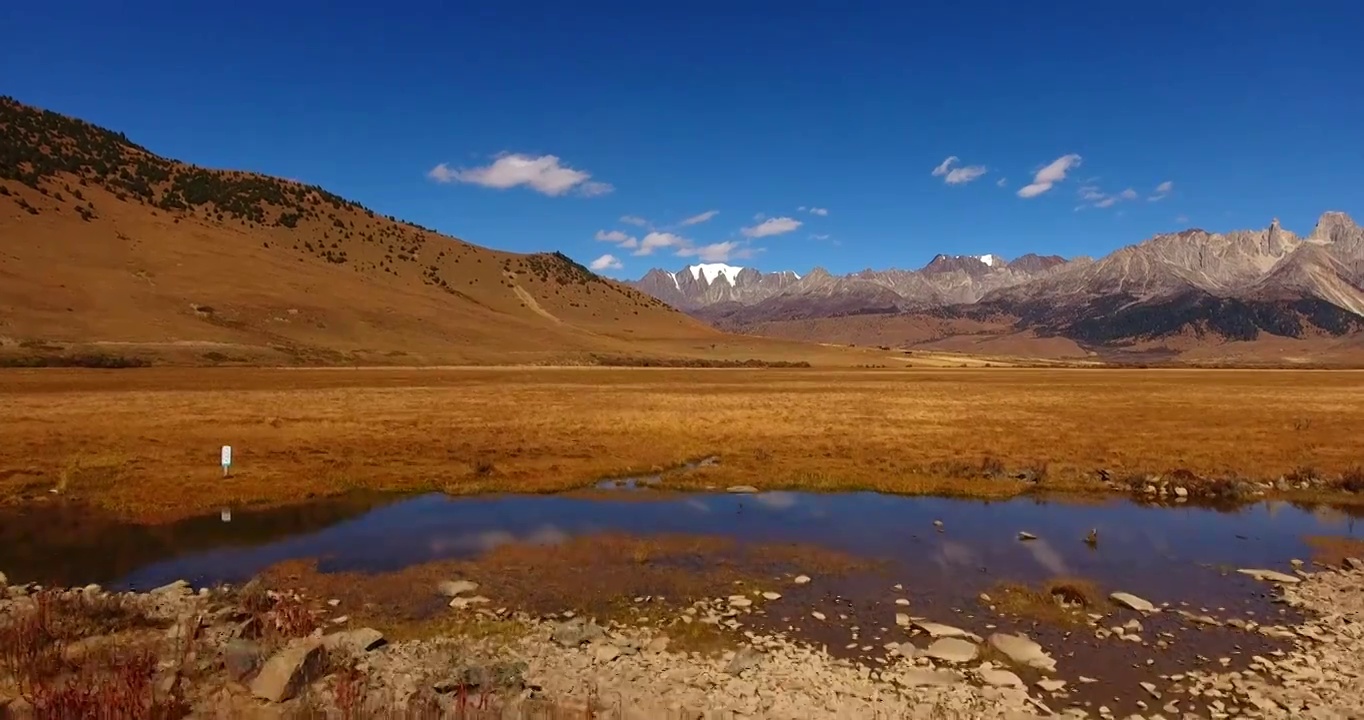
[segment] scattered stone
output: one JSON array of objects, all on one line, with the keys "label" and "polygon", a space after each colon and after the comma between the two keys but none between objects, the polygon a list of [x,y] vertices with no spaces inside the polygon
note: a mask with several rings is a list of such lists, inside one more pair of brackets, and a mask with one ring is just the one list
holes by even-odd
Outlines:
[{"label": "scattered stone", "polygon": [[811,578],[806,575],[799,575],[792,581],[796,584],[800,585],[807,584],[811,582]]},{"label": "scattered stone", "polygon": [[1147,682],[1140,682],[1139,685],[1150,695],[1157,700],[1161,698],[1161,694],[1153,683]]},{"label": "scattered stone", "polygon": [[903,598],[897,598],[894,603],[898,606],[909,606],[911,602],[907,599]]},{"label": "scattered stone", "polygon": [[739,675],[744,671],[755,667],[760,663],[763,658],[763,653],[749,646],[745,645],[738,650],[725,668],[725,672],[731,675]]},{"label": "scattered stone", "polygon": [[1296,584],[1301,582],[1302,578],[1268,569],[1238,569],[1237,572],[1254,578],[1258,580],[1282,583],[1287,584]]},{"label": "scattered stone", "polygon": [[1018,539],[1021,541],[1028,541],[1037,539],[1037,536],[1029,532],[1023,531],[1018,532]]},{"label": "scattered stone", "polygon": [[602,664],[609,662],[621,656],[621,649],[612,644],[604,643],[597,646],[594,655],[596,662]]},{"label": "scattered stone", "polygon": [[826,620],[826,615],[823,613],[818,611],[814,611],[810,614],[816,619],[822,621]]},{"label": "scattered stone", "polygon": [[973,661],[978,656],[978,649],[976,645],[966,640],[952,637],[938,639],[928,646],[920,655],[921,656],[953,663],[963,663]]},{"label": "scattered stone", "polygon": [[476,591],[479,587],[478,583],[466,580],[447,580],[439,583],[438,588],[439,593],[444,596],[453,598],[457,596]]},{"label": "scattered stone", "polygon": [[321,641],[312,637],[292,643],[267,661],[249,687],[253,695],[272,703],[282,702],[293,698],[301,688],[316,679],[323,670],[324,653]]},{"label": "scattered stone", "polygon": [[778,600],[782,597],[781,594],[773,591],[766,591],[762,593],[762,597],[767,600],[772,601]]},{"label": "scattered stone", "polygon": [[728,597],[728,602],[731,607],[745,608],[749,607],[753,604],[751,599],[741,595],[736,595]]},{"label": "scattered stone", "polygon": [[756,487],[748,485],[737,485],[735,486],[731,486],[727,488],[727,492],[737,494],[751,494],[759,492]]},{"label": "scattered stone", "polygon": [[1121,606],[1141,612],[1148,613],[1153,612],[1157,609],[1154,604],[1144,599],[1126,592],[1114,592],[1109,596],[1111,601]]},{"label": "scattered stone", "polygon": [[957,685],[963,682],[965,678],[961,673],[949,670],[913,668],[897,675],[895,679],[902,685],[909,688],[925,686],[948,686]]},{"label": "scattered stone", "polygon": [[589,623],[576,617],[554,626],[551,636],[553,641],[564,647],[576,647],[602,637],[605,632],[595,622]]},{"label": "scattered stone", "polygon": [[190,587],[188,582],[182,579],[159,587],[151,591],[151,595],[185,594],[190,592]]},{"label": "scattered stone", "polygon": [[1056,679],[1043,679],[1036,682],[1035,685],[1044,691],[1054,693],[1059,691],[1064,688],[1067,684],[1066,680]]},{"label": "scattered stone", "polygon": [[[1344,560],[1346,566],[1354,570],[1360,571],[1364,571],[1364,560],[1356,557],[1349,557]],[[0,586],[3,586],[4,582],[0,581]]]},{"label": "scattered stone", "polygon": [[665,652],[671,640],[666,636],[660,636],[651,640],[645,648],[646,653],[657,654]]},{"label": "scattered stone", "polygon": [[473,596],[471,597],[455,597],[450,601],[449,606],[454,609],[465,609],[474,604],[485,604],[490,602],[490,599],[482,596]]}]

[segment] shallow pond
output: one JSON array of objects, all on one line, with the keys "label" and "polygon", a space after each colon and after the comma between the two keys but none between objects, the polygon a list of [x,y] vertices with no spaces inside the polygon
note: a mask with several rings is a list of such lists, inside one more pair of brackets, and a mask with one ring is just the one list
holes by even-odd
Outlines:
[{"label": "shallow pond", "polygon": [[[99,582],[112,589],[148,589],[182,578],[196,585],[243,581],[269,566],[290,559],[317,558],[320,571],[388,571],[436,560],[474,556],[508,543],[551,544],[602,533],[720,536],[744,543],[811,544],[882,562],[876,571],[798,587],[778,586],[784,597],[751,623],[756,629],[789,630],[847,657],[884,654],[884,642],[907,639],[892,628],[896,597],[909,599],[911,613],[985,634],[997,629],[1024,631],[1058,654],[1062,673],[1100,675],[1104,681],[1076,694],[1090,702],[1131,709],[1141,698],[1137,672],[1178,673],[1223,655],[1241,661],[1271,648],[1267,638],[1222,628],[1198,629],[1195,640],[1175,641],[1189,630],[1174,612],[1142,618],[1148,638],[1170,637],[1170,647],[1096,640],[1090,630],[1054,627],[992,613],[976,597],[1002,581],[1037,582],[1062,575],[1094,580],[1105,592],[1123,590],[1177,609],[1280,623],[1285,611],[1267,600],[1271,586],[1234,572],[1240,566],[1289,570],[1291,559],[1311,560],[1307,535],[1364,537],[1364,525],[1346,511],[1269,502],[1233,509],[1145,506],[1118,499],[1079,503],[1018,499],[994,502],[857,493],[829,494],[774,492],[751,494],[599,491],[580,495],[456,497],[440,495],[351,497],[288,508],[218,514],[155,527],[122,525],[72,507],[35,505],[0,511],[0,567],[13,581],[71,585]],[[1137,618],[1136,613],[1109,612],[1114,624]],[[828,623],[810,618],[814,607],[827,614]],[[854,643],[848,627],[866,628]],[[1097,530],[1098,543],[1084,542],[1091,529]],[[1037,539],[1020,541],[1021,530]]]},{"label": "shallow pond", "polygon": [[[1311,551],[1303,539],[1311,535],[1364,537],[1364,523],[1342,510],[1268,502],[1221,510],[1193,506],[1153,507],[1116,499],[1081,503],[1018,499],[994,502],[857,493],[823,494],[788,492],[713,494],[634,492],[561,495],[453,497],[437,494],[400,498],[377,495],[328,500],[301,506],[210,515],[159,526],[125,525],[77,508],[55,505],[0,509],[0,567],[14,580],[73,585],[97,582],[119,589],[144,589],[182,578],[197,585],[245,580],[263,568],[286,559],[319,557],[321,570],[387,571],[437,559],[471,556],[509,542],[549,544],[601,532],[714,535],[746,542],[811,543],[865,557],[889,560],[921,579],[979,574],[1022,581],[1068,575],[1180,595],[1199,595],[1225,585],[1215,567],[1285,567],[1291,558],[1309,559]],[[1092,546],[1082,541],[1093,528],[1099,540]],[[1020,530],[1037,535],[1037,540],[1019,542]]]}]

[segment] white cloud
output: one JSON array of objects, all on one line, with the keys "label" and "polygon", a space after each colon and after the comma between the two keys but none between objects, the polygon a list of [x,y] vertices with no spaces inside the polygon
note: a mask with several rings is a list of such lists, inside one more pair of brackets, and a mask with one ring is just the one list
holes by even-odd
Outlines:
[{"label": "white cloud", "polygon": [[598,241],[618,243],[626,242],[634,238],[621,231],[617,230],[607,231],[603,230],[598,230],[594,238]]},{"label": "white cloud", "polygon": [[1188,224],[1189,220],[1188,216],[1182,214],[1175,217],[1175,222],[1181,224]]},{"label": "white cloud", "polygon": [[810,213],[819,216],[828,216],[829,212],[826,208],[815,207],[811,207],[808,211]]},{"label": "white cloud", "polygon": [[619,270],[623,268],[622,262],[617,258],[610,254],[605,254],[593,260],[589,265],[589,268],[594,271],[613,270]]},{"label": "white cloud", "polygon": [[1103,192],[1097,185],[1087,184],[1079,187],[1078,194],[1084,204],[1075,209],[1083,209],[1086,205],[1098,208],[1109,208],[1123,201],[1129,201],[1137,199],[1140,195],[1134,189],[1128,188],[1119,193],[1111,195]]},{"label": "white cloud", "polygon": [[803,222],[787,217],[769,218],[754,226],[742,228],[741,232],[745,237],[758,238],[779,235],[791,232],[802,226]]},{"label": "white cloud", "polygon": [[955,156],[950,156],[932,171],[932,176],[945,176],[944,182],[950,185],[965,184],[971,182],[989,172],[985,166],[979,165],[951,167],[960,160]]},{"label": "white cloud", "polygon": [[503,153],[487,166],[454,170],[444,163],[439,164],[426,174],[429,178],[440,183],[461,182],[497,189],[507,189],[519,186],[525,186],[546,195],[558,196],[573,190],[584,196],[595,196],[609,193],[614,189],[610,184],[590,180],[592,174],[562,165],[558,156],[546,155],[536,157],[515,153]]},{"label": "white cloud", "polygon": [[814,234],[810,235],[811,240],[812,239],[821,241],[829,239],[831,235],[825,234]]},{"label": "white cloud", "polygon": [[638,247],[633,254],[637,256],[644,256],[651,255],[656,249],[670,247],[690,247],[690,242],[680,236],[666,232],[650,232],[640,241]]},{"label": "white cloud", "polygon": [[767,217],[765,213],[759,212],[753,216],[753,221],[762,221]]},{"label": "white cloud", "polygon": [[996,181],[996,186],[1002,188],[1007,186],[1007,178],[1002,177]]},{"label": "white cloud", "polygon": [[948,173],[951,166],[960,159],[956,156],[949,156],[932,171],[931,175],[935,177],[944,175]]},{"label": "white cloud", "polygon": [[1018,196],[1024,198],[1030,198],[1038,196],[1050,190],[1055,184],[1064,180],[1071,169],[1080,165],[1083,159],[1077,154],[1069,154],[1058,158],[1036,172],[1032,182],[1016,191]]},{"label": "white cloud", "polygon": [[1174,183],[1171,181],[1165,181],[1156,186],[1154,195],[1148,197],[1148,200],[1153,202],[1162,200],[1169,195],[1173,188]]},{"label": "white cloud", "polygon": [[646,228],[649,224],[649,221],[641,217],[629,215],[626,215],[619,218],[620,222]]},{"label": "white cloud", "polygon": [[679,223],[680,226],[690,226],[706,222],[712,219],[719,214],[719,210],[710,210],[688,218]]},{"label": "white cloud", "polygon": [[692,246],[680,248],[675,255],[682,257],[695,257],[704,262],[726,262],[732,259],[747,257],[751,256],[751,252],[746,248],[741,247],[739,243],[732,241],[727,241],[701,246]]}]

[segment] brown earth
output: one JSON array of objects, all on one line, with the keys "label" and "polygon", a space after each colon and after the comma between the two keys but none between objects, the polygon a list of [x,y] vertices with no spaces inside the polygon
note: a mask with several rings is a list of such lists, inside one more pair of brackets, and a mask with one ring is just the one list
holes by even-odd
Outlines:
[{"label": "brown earth", "polygon": [[[545,492],[584,488],[600,478],[652,472],[716,454],[721,463],[666,479],[674,487],[753,485],[763,488],[854,489],[999,497],[1042,491],[1105,491],[1099,469],[1116,481],[1179,469],[1178,483],[1197,489],[1199,476],[1256,479],[1340,477],[1360,464],[1358,428],[1364,425],[1364,386],[1358,372],[1071,369],[836,370],[700,370],[592,368],[344,369],[151,368],[111,371],[46,369],[0,371],[0,403],[7,415],[0,443],[0,498],[18,501],[53,497],[49,490],[135,518],[170,518],[256,503],[281,503],[360,489]],[[233,476],[223,480],[217,459],[222,444],[234,446]],[[1340,490],[1331,499],[1350,501],[1363,497]],[[1308,500],[1315,489],[1285,493]]]}]

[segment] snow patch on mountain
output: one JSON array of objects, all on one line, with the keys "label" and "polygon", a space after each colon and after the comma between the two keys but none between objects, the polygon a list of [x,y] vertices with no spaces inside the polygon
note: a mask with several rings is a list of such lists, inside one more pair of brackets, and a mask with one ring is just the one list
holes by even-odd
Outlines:
[{"label": "snow patch on mountain", "polygon": [[1001,259],[992,254],[986,254],[975,257],[988,266],[995,267],[996,263]]},{"label": "snow patch on mountain", "polygon": [[736,286],[737,277],[744,268],[720,263],[709,263],[689,266],[688,269],[695,280],[704,276],[708,284],[713,284],[718,277],[725,277],[730,286]]}]

